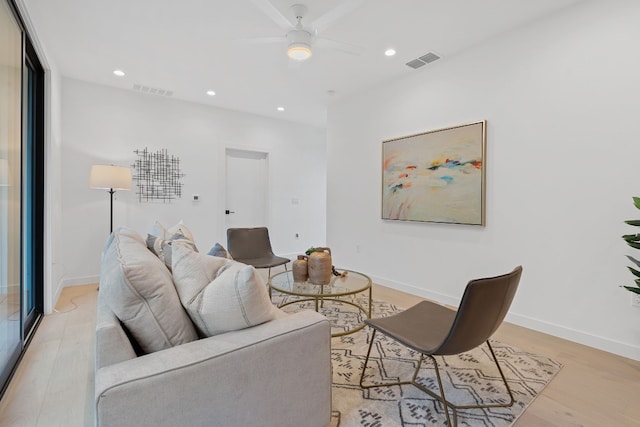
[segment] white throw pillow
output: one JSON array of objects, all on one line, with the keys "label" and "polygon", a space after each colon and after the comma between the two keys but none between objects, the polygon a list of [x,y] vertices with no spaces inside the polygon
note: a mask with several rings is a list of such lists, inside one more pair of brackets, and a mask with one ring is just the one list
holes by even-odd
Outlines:
[{"label": "white throw pillow", "polygon": [[172,227],[167,228],[158,221],[155,222],[149,231],[149,234],[153,236],[159,237],[166,240],[171,238],[174,234],[179,233],[181,234],[193,242],[195,242],[193,235],[187,226],[185,225],[183,220],[180,220],[177,224]]},{"label": "white throw pillow", "polygon": [[181,219],[177,224],[167,230],[168,236],[166,237],[172,236],[176,234],[181,234],[186,237],[189,241],[195,242],[193,235],[190,230],[184,223]]},{"label": "white throw pillow", "polygon": [[167,237],[167,229],[158,221],[156,221],[152,227],[148,234],[152,236],[158,237],[164,239]]},{"label": "white throw pillow", "polygon": [[206,337],[257,325],[275,318],[277,311],[271,302],[264,282],[253,267],[224,258],[197,253],[176,245],[173,249],[172,259],[173,279],[181,301],[199,332]]},{"label": "white throw pillow", "polygon": [[185,247],[193,251],[198,252],[198,249],[193,241],[180,233],[176,233],[166,240],[160,237],[149,234],[147,235],[146,244],[149,250],[151,250],[160,260],[164,262],[167,267],[171,270],[172,264],[171,260],[172,254],[172,247],[180,245]]},{"label": "white throw pillow", "polygon": [[100,268],[100,295],[144,351],[149,353],[189,342],[198,338],[195,328],[181,304],[170,274],[158,257],[148,250],[142,237],[132,230],[125,228],[120,228],[113,233],[105,245]]},{"label": "white throw pillow", "polygon": [[172,227],[168,229],[158,221],[156,221],[151,229],[148,234],[154,236],[167,240],[177,233],[181,234],[193,242],[195,242],[193,235],[188,227],[184,223],[181,219],[177,224]]}]

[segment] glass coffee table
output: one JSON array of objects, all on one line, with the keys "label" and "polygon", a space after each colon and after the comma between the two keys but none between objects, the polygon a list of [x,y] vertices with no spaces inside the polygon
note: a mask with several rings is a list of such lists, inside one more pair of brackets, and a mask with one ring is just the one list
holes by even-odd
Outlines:
[{"label": "glass coffee table", "polygon": [[[294,282],[292,270],[284,271],[269,278],[269,292],[273,301],[277,303],[279,308],[297,304],[300,309],[312,309],[325,315],[330,320],[332,327],[332,338],[353,333],[364,328],[364,320],[371,318],[372,296],[372,280],[364,274],[350,270],[336,269],[340,272],[347,272],[346,277],[332,276],[330,283],[326,285],[318,285],[308,282]],[[282,294],[274,296],[272,290]]]}]

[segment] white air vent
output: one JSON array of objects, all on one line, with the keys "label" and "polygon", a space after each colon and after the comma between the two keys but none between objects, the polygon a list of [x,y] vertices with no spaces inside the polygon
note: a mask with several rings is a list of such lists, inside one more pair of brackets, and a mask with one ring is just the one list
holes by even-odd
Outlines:
[{"label": "white air vent", "polygon": [[166,97],[170,97],[173,95],[173,91],[167,90],[166,89],[154,88],[143,85],[138,84],[134,84],[133,86],[133,90],[148,94],[161,96]]},{"label": "white air vent", "polygon": [[413,60],[409,61],[406,65],[414,69],[420,68],[421,67],[427,64],[435,61],[441,58],[440,57],[440,56],[432,52],[430,52],[420,57]]},{"label": "white air vent", "polygon": [[430,52],[420,57],[419,60],[420,60],[426,63],[431,63],[441,58],[433,52]]},{"label": "white air vent", "polygon": [[406,64],[406,65],[412,68],[416,69],[425,65],[426,63],[418,59],[415,59],[407,63]]}]

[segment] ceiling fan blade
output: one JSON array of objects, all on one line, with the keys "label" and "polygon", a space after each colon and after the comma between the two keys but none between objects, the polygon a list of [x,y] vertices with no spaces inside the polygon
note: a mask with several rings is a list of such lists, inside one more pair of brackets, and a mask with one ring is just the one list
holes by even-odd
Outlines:
[{"label": "ceiling fan blade", "polygon": [[325,13],[325,14],[319,17],[310,24],[311,28],[315,29],[316,31],[321,32],[328,27],[335,21],[346,15],[362,5],[364,2],[364,0],[346,0],[341,4]]},{"label": "ceiling fan blade", "polygon": [[314,42],[314,45],[321,48],[326,48],[336,50],[345,53],[358,56],[364,52],[364,48],[360,46],[342,42],[340,42],[322,37],[317,37]]},{"label": "ceiling fan blade", "polygon": [[287,40],[286,36],[273,36],[271,37],[262,37],[248,38],[236,39],[235,42],[242,44],[262,44],[281,43],[285,43]]},{"label": "ceiling fan blade", "polygon": [[296,25],[288,19],[268,0],[252,0],[255,6],[257,7],[266,15],[280,27],[286,30],[289,30]]}]

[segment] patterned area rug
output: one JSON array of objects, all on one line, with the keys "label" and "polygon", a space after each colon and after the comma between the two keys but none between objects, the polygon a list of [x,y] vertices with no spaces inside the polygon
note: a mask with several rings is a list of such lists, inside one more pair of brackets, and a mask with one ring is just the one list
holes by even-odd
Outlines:
[{"label": "patterned area rug", "polygon": [[[381,387],[364,390],[358,385],[371,334],[370,328],[366,328],[354,334],[332,338],[333,383],[333,418],[330,427],[405,427],[446,426],[446,419],[441,404],[412,385]],[[462,410],[458,411],[458,426],[479,426],[502,427],[511,425],[561,369],[561,364],[548,358],[523,351],[492,339],[491,343],[515,398],[515,404],[509,408]],[[438,357],[443,383],[448,400],[460,404],[478,404],[508,401],[508,395],[486,345],[482,345],[470,352],[456,356]],[[381,334],[377,334],[365,378],[365,383],[410,380],[417,365],[418,354]],[[344,329],[359,319],[360,314],[354,311],[349,305],[337,303],[326,303],[321,312],[329,318],[334,326],[334,333]],[[425,360],[418,376],[418,381],[429,389],[438,390],[433,366]],[[402,310],[388,303],[373,301],[373,317],[387,316]],[[285,311],[296,311],[302,309],[312,309],[312,303],[301,303],[284,307]],[[292,298],[274,293],[273,297],[274,303],[278,304]]]}]

